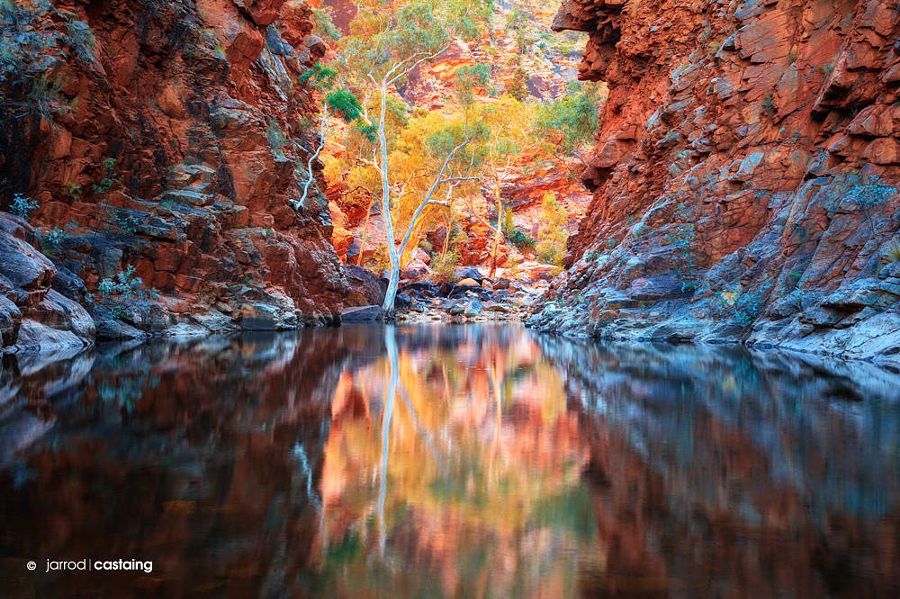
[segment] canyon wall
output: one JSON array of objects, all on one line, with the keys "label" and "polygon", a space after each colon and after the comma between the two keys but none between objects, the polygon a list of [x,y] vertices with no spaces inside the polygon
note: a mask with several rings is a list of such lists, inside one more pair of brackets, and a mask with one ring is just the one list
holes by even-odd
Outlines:
[{"label": "canyon wall", "polygon": [[[345,281],[330,241],[331,225],[326,201],[313,187],[304,202],[302,189],[308,178],[307,159],[318,142],[318,107],[312,92],[297,80],[327,49],[314,34],[310,8],[299,0],[34,0],[1,0],[0,9],[0,115],[0,210],[23,213],[22,202],[34,202],[26,220],[5,215],[1,229],[0,318],[4,345],[39,345],[49,335],[74,335],[90,342],[92,327],[99,337],[138,337],[148,332],[190,334],[232,329],[272,329],[330,322],[338,318]],[[84,326],[73,331],[73,313]]]},{"label": "canyon wall", "polygon": [[897,363],[900,358],[900,107],[899,4],[894,0],[722,0],[711,2],[665,0],[651,5],[637,0],[568,0],[562,5],[553,28],[589,32],[580,78],[607,81],[610,89],[595,150],[583,180],[595,197],[577,236],[570,240],[567,273],[558,281],[530,324],[565,334],[624,339],[721,342],[739,341]]}]

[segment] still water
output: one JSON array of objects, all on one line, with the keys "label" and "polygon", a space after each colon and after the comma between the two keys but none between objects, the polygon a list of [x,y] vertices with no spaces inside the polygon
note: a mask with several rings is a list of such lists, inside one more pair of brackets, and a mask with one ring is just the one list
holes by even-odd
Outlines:
[{"label": "still water", "polygon": [[[870,366],[721,348],[578,344],[508,326],[346,327],[261,337],[214,338],[190,343],[111,347],[52,363],[5,358],[0,383],[0,596],[433,597],[737,597],[898,596],[900,592],[900,378]],[[152,572],[45,572],[47,560],[152,560]]]}]

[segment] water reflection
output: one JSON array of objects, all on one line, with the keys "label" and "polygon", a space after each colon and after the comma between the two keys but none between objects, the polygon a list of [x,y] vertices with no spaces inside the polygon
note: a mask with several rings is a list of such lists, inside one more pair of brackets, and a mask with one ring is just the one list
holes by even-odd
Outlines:
[{"label": "water reflection", "polygon": [[[627,595],[648,596],[896,596],[900,588],[900,377],[872,367],[733,350],[684,347],[603,347],[532,335],[518,327],[423,327],[309,330],[295,335],[214,339],[188,344],[113,348],[51,364],[4,359],[0,389],[0,595],[35,596],[60,594],[286,596],[546,597]],[[28,574],[24,562],[48,558],[136,558],[155,561],[152,575]]]}]

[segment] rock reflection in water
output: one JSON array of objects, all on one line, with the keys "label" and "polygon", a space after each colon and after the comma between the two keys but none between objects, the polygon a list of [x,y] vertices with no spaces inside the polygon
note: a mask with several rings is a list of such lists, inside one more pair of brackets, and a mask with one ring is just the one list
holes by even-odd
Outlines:
[{"label": "rock reflection in water", "polygon": [[[604,347],[533,335],[512,326],[361,327],[104,350],[49,364],[5,359],[0,391],[0,595],[37,596],[81,593],[260,596],[499,596],[552,597],[633,594],[644,596],[870,596],[898,594],[900,518],[900,379],[873,366],[693,347]],[[26,559],[135,558],[154,561],[154,573],[110,576],[28,573]]]}]

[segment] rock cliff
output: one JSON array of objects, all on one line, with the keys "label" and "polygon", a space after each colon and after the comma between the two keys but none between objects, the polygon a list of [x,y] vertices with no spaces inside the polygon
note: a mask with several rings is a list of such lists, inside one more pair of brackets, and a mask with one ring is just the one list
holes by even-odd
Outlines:
[{"label": "rock cliff", "polygon": [[[311,10],[299,0],[116,0],[101,2],[83,0],[1,0],[0,9],[0,209],[25,215],[36,230],[29,246],[24,222],[14,221],[3,240],[3,260],[30,255],[32,265],[66,280],[54,285],[51,274],[33,284],[88,307],[100,337],[140,336],[148,332],[194,334],[231,328],[270,329],[333,321],[339,315],[345,282],[330,242],[331,226],[326,200],[316,193],[300,203],[310,149],[317,144],[317,101],[297,79],[325,52],[325,44],[312,33]],[[10,323],[32,308],[20,285],[0,277]],[[4,345],[16,345],[15,323],[4,332]]]},{"label": "rock cliff", "polygon": [[567,334],[618,338],[745,342],[894,362],[900,353],[900,102],[900,46],[898,40],[900,6],[894,0],[759,0],[703,2],[664,0],[651,6],[636,0],[567,0],[561,8],[554,29],[589,32],[580,78],[607,81],[610,89],[594,154],[583,180],[595,197],[578,234],[569,241],[568,271],[550,292],[549,302],[530,320],[533,325]]}]

